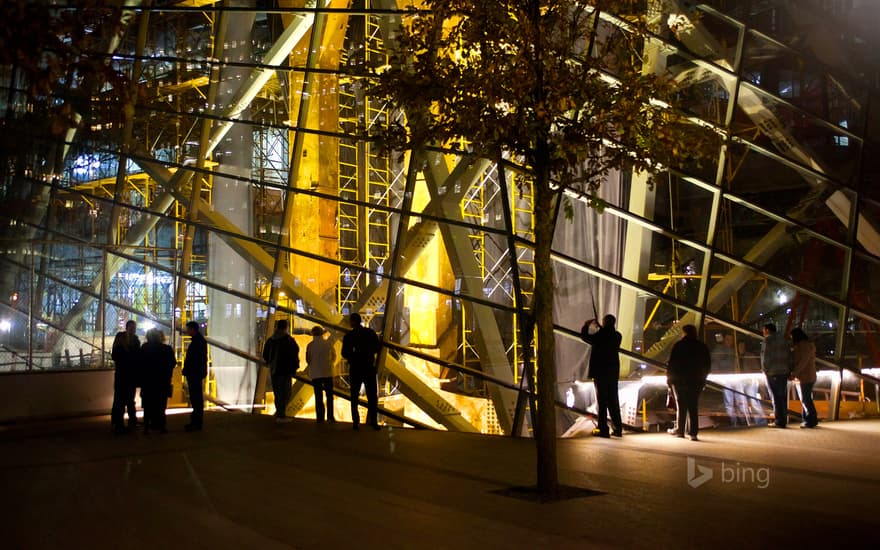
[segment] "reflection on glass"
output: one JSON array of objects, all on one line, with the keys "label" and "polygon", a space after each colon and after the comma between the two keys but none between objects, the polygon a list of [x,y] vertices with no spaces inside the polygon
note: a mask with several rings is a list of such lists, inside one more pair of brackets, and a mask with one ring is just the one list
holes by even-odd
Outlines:
[{"label": "reflection on glass", "polygon": [[[385,152],[376,137],[408,117],[368,91],[371,71],[388,64],[387,37],[403,17],[366,5],[326,12],[328,30],[313,50],[302,45],[312,38],[309,13],[303,19],[262,9],[227,11],[227,35],[219,36],[216,19],[182,11],[150,12],[140,52],[135,40],[123,40],[112,60],[124,74],[139,66],[135,113],[107,110],[110,88],[70,103],[85,118],[69,135],[63,119],[31,128],[24,85],[0,67],[2,122],[42,135],[39,146],[4,164],[0,187],[4,208],[0,225],[0,370],[110,367],[107,341],[130,319],[164,328],[181,358],[187,342],[177,329],[191,319],[201,323],[211,343],[212,373],[207,388],[214,398],[242,408],[273,405],[255,358],[275,319],[288,319],[299,333],[320,323],[338,340],[347,328],[346,315],[358,311],[386,343],[380,377],[382,404],[391,413],[446,429],[510,434],[524,368],[541,344],[524,335],[535,299],[534,188],[523,159],[507,157],[503,171],[494,161],[448,152],[467,143],[446,144],[417,155]],[[622,62],[655,58],[660,70],[682,82],[681,109],[719,140],[718,158],[648,174],[611,171],[596,193],[608,206],[603,213],[589,207],[581,190],[571,190],[557,223],[553,246],[558,401],[576,409],[564,415],[563,428],[577,433],[592,422],[580,413],[593,405],[584,371],[590,348],[574,336],[587,318],[613,313],[623,334],[621,410],[631,427],[666,428],[664,362],[684,323],[695,323],[714,354],[711,382],[702,399],[704,420],[716,426],[757,425],[769,414],[758,354],[760,325],[771,320],[786,331],[798,325],[814,338],[822,365],[855,373],[821,378],[816,390],[827,417],[829,397],[841,389],[841,414],[869,414],[877,355],[880,238],[876,159],[879,113],[858,83],[834,31],[824,52],[792,31],[812,16],[809,9],[777,9],[774,3],[712,2],[686,10],[679,3],[654,3],[651,40],[631,43],[621,20],[601,16],[592,55],[607,55],[612,76]],[[313,408],[310,392],[294,400],[307,417]],[[299,40],[286,41],[297,19]],[[794,393],[789,408],[800,410]]]}]

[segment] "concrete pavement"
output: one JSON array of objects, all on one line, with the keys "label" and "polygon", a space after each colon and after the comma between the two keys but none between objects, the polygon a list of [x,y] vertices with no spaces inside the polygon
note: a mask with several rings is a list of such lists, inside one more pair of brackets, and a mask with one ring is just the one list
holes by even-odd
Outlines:
[{"label": "concrete pavement", "polygon": [[533,483],[535,458],[532,440],[400,429],[352,432],[347,424],[320,426],[306,420],[276,425],[270,417],[230,413],[208,413],[205,432],[183,433],[184,416],[169,417],[171,434],[110,436],[106,417],[6,427],[0,431],[0,474],[4,548],[392,548],[689,548],[876,547],[880,525],[880,420],[827,423],[816,429],[705,431],[697,443],[663,434],[628,434],[621,440],[592,438],[559,440],[560,475],[565,484],[600,491],[599,495],[542,504],[500,495],[499,490]]}]

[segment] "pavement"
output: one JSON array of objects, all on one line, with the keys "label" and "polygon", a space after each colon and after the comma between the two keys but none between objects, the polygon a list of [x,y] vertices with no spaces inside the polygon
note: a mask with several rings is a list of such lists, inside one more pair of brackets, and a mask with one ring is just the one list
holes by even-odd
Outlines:
[{"label": "pavement", "polygon": [[595,493],[544,503],[510,496],[510,488],[534,485],[535,453],[533,440],[394,428],[353,432],[348,424],[318,425],[306,419],[277,425],[271,417],[234,413],[207,413],[204,432],[184,433],[185,415],[169,417],[170,434],[111,436],[107,417],[4,426],[0,430],[2,547],[8,549],[75,548],[141,549],[166,548],[528,548],[877,548],[880,524],[880,419],[826,423],[814,430],[768,428],[703,432],[696,443],[662,434],[627,434],[621,439],[559,439],[558,458],[562,483]]}]

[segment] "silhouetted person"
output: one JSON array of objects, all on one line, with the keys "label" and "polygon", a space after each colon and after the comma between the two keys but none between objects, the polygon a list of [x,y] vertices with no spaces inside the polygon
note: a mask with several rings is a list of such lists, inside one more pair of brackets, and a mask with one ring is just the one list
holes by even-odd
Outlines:
[{"label": "silhouetted person", "polygon": [[684,438],[686,426],[690,439],[694,441],[698,440],[699,422],[698,405],[699,397],[705,385],[711,366],[711,359],[708,347],[697,338],[697,328],[692,325],[684,325],[683,330],[683,337],[672,347],[667,370],[667,382],[673,389],[676,400],[677,410],[677,421],[675,435]]},{"label": "silhouetted person", "polygon": [[145,434],[152,430],[157,430],[162,433],[167,433],[166,424],[166,413],[167,401],[171,394],[171,381],[173,370],[176,365],[176,358],[172,347],[164,343],[166,337],[159,329],[152,329],[146,333],[146,342],[141,348],[141,357],[143,365],[141,394],[144,406],[145,428]]},{"label": "silhouetted person", "polygon": [[374,331],[361,325],[361,316],[357,313],[351,313],[350,318],[351,330],[344,336],[341,351],[342,357],[348,361],[350,369],[351,413],[354,431],[358,429],[360,420],[358,410],[358,401],[361,385],[364,387],[368,404],[367,423],[375,429],[380,429],[377,417],[378,397],[376,355],[380,347],[379,339]]},{"label": "silhouetted person", "polygon": [[128,320],[125,326],[125,330],[116,334],[113,344],[111,355],[115,365],[113,401],[111,415],[111,424],[116,434],[125,432],[124,416],[127,409],[130,429],[134,429],[137,423],[135,403],[135,396],[139,366],[139,359],[140,342],[136,334],[136,324],[135,320]]},{"label": "silhouetted person", "polygon": [[276,321],[274,334],[267,340],[263,350],[263,358],[270,370],[270,376],[274,395],[276,411],[275,412],[276,422],[282,423],[291,421],[286,417],[286,411],[291,395],[292,377],[299,368],[299,347],[295,340],[289,333],[289,322],[283,319]]},{"label": "silhouetted person", "polygon": [[[619,352],[622,336],[615,328],[616,318],[609,314],[604,317],[601,327],[594,333],[590,334],[590,328],[595,325],[599,326],[595,318],[584,323],[580,335],[582,339],[592,347],[589,363],[588,376],[594,380],[597,400],[597,412],[598,428],[593,434],[607,439],[611,435],[622,437],[622,428],[618,392],[618,383],[620,367]],[[613,432],[609,434],[607,419],[609,412],[611,417]]]},{"label": "silhouetted person", "polygon": [[788,382],[791,371],[791,353],[789,343],[781,334],[777,333],[775,325],[771,323],[766,323],[763,328],[764,339],[762,343],[761,354],[762,368],[766,376],[773,402],[775,421],[773,425],[778,428],[785,428],[787,424],[788,404]]},{"label": "silhouetted person", "polygon": [[793,345],[793,368],[791,377],[799,382],[803,414],[803,421],[800,428],[815,428],[818,423],[818,417],[813,398],[813,388],[817,377],[815,359],[816,349],[814,344],[803,330],[799,328],[794,328],[791,333]]},{"label": "silhouetted person", "polygon": [[306,360],[314,389],[315,397],[316,418],[319,423],[324,421],[325,417],[324,396],[326,396],[326,419],[331,423],[335,422],[333,400],[335,352],[331,341],[323,337],[325,331],[322,327],[316,326],[311,329],[312,340],[306,347]]},{"label": "silhouetted person", "polygon": [[204,381],[207,376],[207,364],[208,360],[207,349],[207,343],[200,331],[199,323],[192,321],[186,323],[186,334],[192,338],[186,352],[182,374],[186,379],[191,405],[193,409],[190,423],[185,426],[185,431],[197,431],[202,429],[204,412]]}]

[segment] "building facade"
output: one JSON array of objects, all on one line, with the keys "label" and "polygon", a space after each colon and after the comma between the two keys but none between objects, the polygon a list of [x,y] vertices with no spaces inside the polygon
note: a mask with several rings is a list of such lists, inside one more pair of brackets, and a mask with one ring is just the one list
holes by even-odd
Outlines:
[{"label": "building facade", "polygon": [[[212,350],[208,392],[217,404],[262,410],[273,407],[259,351],[275,319],[289,318],[304,349],[309,328],[320,323],[337,342],[347,328],[346,315],[358,311],[381,336],[380,393],[386,420],[471,432],[525,434],[530,427],[525,363],[535,352],[523,348],[523,308],[528,308],[534,281],[532,192],[527,172],[436,150],[420,156],[386,151],[370,136],[402,116],[386,100],[366,92],[366,75],[389,62],[387,44],[416,3],[387,0],[289,0],[256,7],[215,2],[126,2],[101,48],[87,52],[128,77],[129,93],[72,79],[53,83],[50,116],[41,117],[28,83],[14,64],[0,67],[0,104],[7,143],[1,182],[0,356],[5,370],[111,369],[109,344],[128,318],[165,330],[181,355],[187,344],[179,329],[190,319],[203,324]],[[878,191],[880,104],[875,38],[854,24],[879,15],[871,2],[715,1],[648,0],[645,14],[657,34],[644,44],[682,84],[687,112],[725,137],[712,162],[690,171],[653,174],[612,173],[599,192],[608,205],[600,214],[578,193],[571,192],[572,216],[559,218],[554,243],[559,433],[573,435],[585,428],[595,399],[585,368],[589,347],[576,336],[586,318],[614,313],[624,337],[620,391],[625,424],[654,430],[666,425],[664,361],[683,324],[695,323],[713,352],[713,373],[701,407],[706,423],[760,425],[771,410],[760,370],[760,326],[771,321],[784,331],[800,326],[815,340],[821,373],[816,388],[821,416],[832,418],[877,414],[880,377],[880,195]],[[296,385],[290,411],[309,416],[313,407],[306,373]],[[625,19],[602,12],[600,24],[625,30]],[[798,396],[792,391],[791,410],[799,412]]]}]

